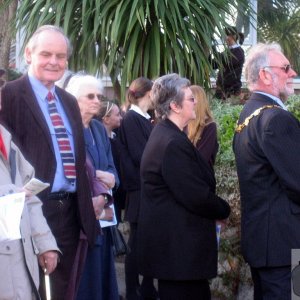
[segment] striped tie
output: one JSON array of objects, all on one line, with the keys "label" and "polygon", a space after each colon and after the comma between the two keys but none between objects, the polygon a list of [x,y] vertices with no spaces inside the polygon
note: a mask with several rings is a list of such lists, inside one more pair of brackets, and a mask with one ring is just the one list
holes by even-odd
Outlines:
[{"label": "striped tie", "polygon": [[65,177],[72,183],[74,183],[76,178],[75,162],[73,153],[70,145],[70,141],[65,127],[62,119],[58,112],[55,101],[54,95],[50,91],[47,96],[49,113],[55,132],[58,144],[63,166]]}]

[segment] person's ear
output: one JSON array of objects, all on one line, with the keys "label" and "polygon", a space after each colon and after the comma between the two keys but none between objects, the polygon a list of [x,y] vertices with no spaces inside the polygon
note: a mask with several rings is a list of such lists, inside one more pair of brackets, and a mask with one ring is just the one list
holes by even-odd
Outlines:
[{"label": "person's ear", "polygon": [[263,82],[263,84],[267,86],[272,84],[273,80],[272,74],[267,70],[265,69],[260,69],[259,73],[259,77],[262,82]]},{"label": "person's ear", "polygon": [[31,49],[28,48],[30,47],[27,47],[25,48],[24,57],[27,64],[31,64],[32,58],[32,53]]},{"label": "person's ear", "polygon": [[170,109],[174,112],[178,114],[179,113],[181,108],[175,101],[171,101],[170,104]]}]

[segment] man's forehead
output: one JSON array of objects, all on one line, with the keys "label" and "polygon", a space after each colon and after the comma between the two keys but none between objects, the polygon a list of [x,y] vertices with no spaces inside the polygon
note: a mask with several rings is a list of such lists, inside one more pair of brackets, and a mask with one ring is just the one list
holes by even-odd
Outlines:
[{"label": "man's forehead", "polygon": [[59,32],[51,31],[50,30],[48,31],[41,32],[37,38],[36,45],[35,47],[38,48],[43,48],[43,49],[51,51],[52,48],[56,48],[58,47],[64,50],[65,51],[67,51],[67,43],[64,36]]},{"label": "man's forehead", "polygon": [[289,61],[288,60],[282,52],[276,51],[271,51],[269,55],[270,60],[275,63],[280,63],[289,64]]}]

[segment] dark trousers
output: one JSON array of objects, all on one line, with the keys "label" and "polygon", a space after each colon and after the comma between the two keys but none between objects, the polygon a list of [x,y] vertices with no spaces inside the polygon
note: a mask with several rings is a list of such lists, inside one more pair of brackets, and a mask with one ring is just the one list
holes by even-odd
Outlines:
[{"label": "dark trousers", "polygon": [[291,300],[291,266],[285,266],[283,267],[273,267],[255,268],[251,268],[252,279],[254,284],[254,300]]},{"label": "dark trousers", "polygon": [[[50,276],[51,300],[64,300],[66,294],[77,249],[79,238],[79,226],[77,216],[77,203],[76,194],[72,194],[68,197],[63,193],[53,193],[55,197],[43,201],[43,213],[54,236],[61,252],[60,260],[54,272]],[[40,291],[42,299],[46,299],[43,281],[44,281],[44,277],[41,273],[41,286]]]},{"label": "dark trousers", "polygon": [[155,289],[153,282],[153,278],[144,277],[140,286],[139,277],[137,259],[137,223],[130,223],[130,234],[128,242],[128,245],[130,249],[130,253],[126,255],[125,262],[125,272],[126,294],[126,299],[129,300],[144,299],[142,298],[157,299],[157,292]]},{"label": "dark trousers", "polygon": [[158,280],[158,285],[159,299],[162,300],[171,300],[169,299],[176,300],[211,300],[211,295],[208,280],[204,280],[182,281],[162,280]]}]

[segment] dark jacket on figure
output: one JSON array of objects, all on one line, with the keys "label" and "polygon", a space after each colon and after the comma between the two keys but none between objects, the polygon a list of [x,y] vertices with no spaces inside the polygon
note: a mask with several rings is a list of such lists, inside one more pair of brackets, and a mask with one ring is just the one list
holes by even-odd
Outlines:
[{"label": "dark jacket on figure", "polygon": [[[22,150],[25,157],[35,168],[36,177],[45,182],[49,182],[51,187],[54,180],[56,169],[56,160],[49,130],[45,119],[37,101],[27,75],[8,83],[2,91],[2,108],[0,111],[0,117],[4,124],[10,131],[12,135]],[[75,98],[57,86],[55,88],[63,106],[71,126],[74,140],[76,168],[77,200],[77,209],[79,218],[79,222],[88,239],[90,244],[93,244],[96,236],[96,230],[99,229],[99,225],[95,217],[91,199],[89,185],[85,169],[85,162],[86,160],[82,125],[80,111]],[[43,203],[46,200],[50,191],[50,187],[38,194]]]},{"label": "dark jacket on figure", "polygon": [[[281,108],[267,108],[258,115],[250,120],[249,124],[241,132],[235,134],[233,148],[235,153],[241,196],[241,244],[244,257],[251,267],[271,267],[286,266],[291,264],[291,249],[300,247],[300,154],[300,123],[291,113]],[[255,92],[244,106],[239,119],[239,125],[257,109],[263,106],[277,104],[269,97]]]},{"label": "dark jacket on figure", "polygon": [[168,280],[195,280],[212,278],[216,276],[217,270],[217,248],[215,220],[227,218],[230,212],[230,206],[215,194],[215,180],[212,168],[207,164],[187,137],[175,124],[168,120],[164,120],[154,128],[149,139],[144,152],[141,165],[142,191],[142,196],[139,219],[138,234],[139,267],[142,275]]},{"label": "dark jacket on figure", "polygon": [[125,115],[122,121],[121,125],[119,129],[119,138],[121,145],[121,170],[122,178],[125,190],[130,191],[140,190],[140,164],[142,156],[144,149],[153,127],[150,121],[133,110],[129,110]]},{"label": "dark jacket on figure", "polygon": [[[96,169],[104,171],[111,173],[115,176],[115,188],[119,187],[120,182],[117,170],[115,166],[112,154],[111,144],[105,128],[103,124],[99,121],[94,119],[92,119],[90,123],[90,127],[92,131],[98,151],[99,155],[99,163],[98,167],[95,163],[94,166],[96,165]],[[88,148],[86,152],[89,152]],[[91,160],[92,158],[90,154]]]},{"label": "dark jacket on figure", "polygon": [[218,66],[219,65],[214,64],[214,68],[219,68],[219,72],[217,78],[216,85],[221,88],[225,92],[235,92],[240,90],[242,86],[241,78],[243,66],[245,59],[244,51],[241,47],[237,47],[228,50],[229,52],[229,57],[225,59],[225,52],[221,53],[220,58],[222,62],[223,68]]}]

